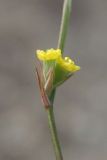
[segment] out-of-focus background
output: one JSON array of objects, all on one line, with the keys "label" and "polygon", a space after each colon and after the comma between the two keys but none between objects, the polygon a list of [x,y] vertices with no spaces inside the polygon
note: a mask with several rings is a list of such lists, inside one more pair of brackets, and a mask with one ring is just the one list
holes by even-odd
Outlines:
[{"label": "out-of-focus background", "polygon": [[[0,0],[0,160],[53,160],[55,159],[49,133],[47,121],[47,116],[41,103],[38,87],[35,80],[35,58],[34,53],[36,49],[56,48],[60,23],[62,5],[63,1],[61,0]],[[75,60],[77,64],[81,66],[81,70],[61,87],[58,89],[55,104],[55,112],[56,120],[64,157],[67,160],[107,160],[107,0],[74,0],[70,25],[65,50],[65,54],[70,56]]]}]

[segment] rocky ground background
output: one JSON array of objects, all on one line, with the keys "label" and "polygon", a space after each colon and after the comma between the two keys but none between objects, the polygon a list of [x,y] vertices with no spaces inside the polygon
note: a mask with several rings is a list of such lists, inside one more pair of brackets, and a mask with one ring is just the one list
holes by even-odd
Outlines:
[{"label": "rocky ground background", "polygon": [[[63,0],[0,0],[0,160],[53,160],[55,159],[50,139],[50,136],[47,123],[47,117],[41,104],[38,87],[35,81],[35,58],[34,53],[36,49],[56,48],[60,22],[62,4]],[[55,104],[55,112],[58,130],[62,146],[63,153],[66,160],[107,160],[107,70],[107,0],[74,0],[70,26],[65,50],[65,54],[71,56],[81,67],[81,71],[77,73],[74,77],[67,82],[62,87],[58,89]]]}]

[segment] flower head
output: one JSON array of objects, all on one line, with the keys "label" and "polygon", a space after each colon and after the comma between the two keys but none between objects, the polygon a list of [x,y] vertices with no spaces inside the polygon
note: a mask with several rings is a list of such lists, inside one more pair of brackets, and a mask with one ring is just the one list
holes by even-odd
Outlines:
[{"label": "flower head", "polygon": [[54,50],[56,49],[50,49],[45,51],[41,50],[37,50],[37,56],[39,60],[44,61],[48,61],[55,60],[57,64],[61,67],[63,67],[61,68],[69,72],[75,72],[81,69],[80,68],[80,67],[76,65],[75,64],[73,60],[72,60],[68,57],[63,58],[61,54],[61,50],[59,49]]},{"label": "flower head", "polygon": [[[73,75],[73,73],[81,69],[80,68],[80,67],[75,64],[73,60],[68,57],[63,58],[61,52],[61,50],[59,49],[50,49],[45,51],[41,50],[37,50],[37,58],[41,61],[43,62],[43,74],[44,84],[45,88],[49,88],[48,90],[46,89],[48,93],[47,93],[48,95],[51,91],[51,89],[55,88],[64,82]],[[50,91],[50,92],[48,91],[49,89]],[[46,87],[47,86],[49,87]]]},{"label": "flower head", "polygon": [[73,61],[68,57],[63,58],[60,56],[57,60],[57,62],[60,66],[61,67],[67,71],[70,72],[75,72],[81,69],[80,68],[80,67],[76,65],[75,65],[74,61]]},{"label": "flower head", "polygon": [[37,50],[37,55],[38,59],[44,61],[55,60],[59,57],[61,56],[61,50],[59,49],[54,50],[56,49],[50,49],[45,51],[41,50]]}]

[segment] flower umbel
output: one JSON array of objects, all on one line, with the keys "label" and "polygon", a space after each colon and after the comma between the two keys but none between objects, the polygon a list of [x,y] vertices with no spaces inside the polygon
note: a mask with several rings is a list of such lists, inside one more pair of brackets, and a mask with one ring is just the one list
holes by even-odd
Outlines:
[{"label": "flower umbel", "polygon": [[56,64],[58,63],[60,66],[61,67],[66,70],[70,72],[75,72],[81,69],[80,68],[80,67],[76,65],[75,64],[73,60],[72,60],[68,57],[63,58],[61,54],[61,50],[59,49],[54,50],[56,49],[50,49],[45,51],[41,50],[37,50],[37,56],[39,60],[44,61],[48,61],[55,60]]},{"label": "flower umbel", "polygon": [[59,57],[61,56],[61,50],[59,49],[53,50],[55,49],[50,49],[45,51],[41,50],[37,50],[37,56],[39,60],[46,61],[51,60],[55,60]]},{"label": "flower umbel", "polygon": [[42,71],[44,78],[40,78],[46,83],[44,83],[44,87],[47,93],[47,95],[49,95],[53,89],[60,85],[61,84],[73,75],[76,71],[80,70],[80,67],[75,64],[73,60],[68,57],[63,58],[61,52],[61,50],[59,49],[49,49],[45,51],[41,50],[37,50],[36,55],[37,53],[37,57],[40,61],[44,62],[43,63]]},{"label": "flower umbel", "polygon": [[81,69],[80,68],[80,67],[76,65],[75,65],[74,61],[73,61],[68,57],[62,58],[62,56],[61,56],[56,60],[59,65],[67,71],[71,72],[75,72]]}]

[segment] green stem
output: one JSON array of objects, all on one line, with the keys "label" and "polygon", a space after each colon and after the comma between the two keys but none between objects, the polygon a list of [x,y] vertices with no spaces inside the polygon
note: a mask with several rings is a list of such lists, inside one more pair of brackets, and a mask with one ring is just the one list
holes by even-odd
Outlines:
[{"label": "green stem", "polygon": [[[69,23],[70,16],[72,5],[72,0],[64,0],[63,7],[62,15],[60,29],[58,41],[58,45],[57,48],[60,48],[62,52],[62,54],[63,54],[65,43],[66,38],[67,34],[68,27]],[[56,90],[54,89],[51,95],[51,102],[53,103],[54,102],[54,98],[55,96]]]},{"label": "green stem", "polygon": [[64,0],[63,6],[62,17],[61,22],[59,35],[58,44],[58,48],[60,48],[63,54],[65,42],[67,34],[68,27],[69,23],[70,16],[72,4],[72,0]]},{"label": "green stem", "polygon": [[56,160],[63,160],[63,156],[62,155],[60,146],[57,133],[57,129],[56,128],[54,115],[53,108],[51,105],[47,111],[48,115],[49,129],[50,127],[50,129],[52,140],[53,145],[56,157]]},{"label": "green stem", "polygon": [[[61,50],[63,54],[65,43],[65,42],[67,34],[67,30],[68,28],[70,15],[71,9],[72,0],[64,0],[63,7],[63,9],[61,23],[59,35],[58,44],[57,48],[61,49]],[[48,119],[51,135],[53,144],[56,157],[56,160],[63,160],[63,158],[62,154],[61,149],[58,138],[57,131],[55,123],[53,108],[51,105],[47,111],[48,113]],[[52,104],[53,104],[56,91],[56,90],[55,88],[50,96],[50,100]]]}]

